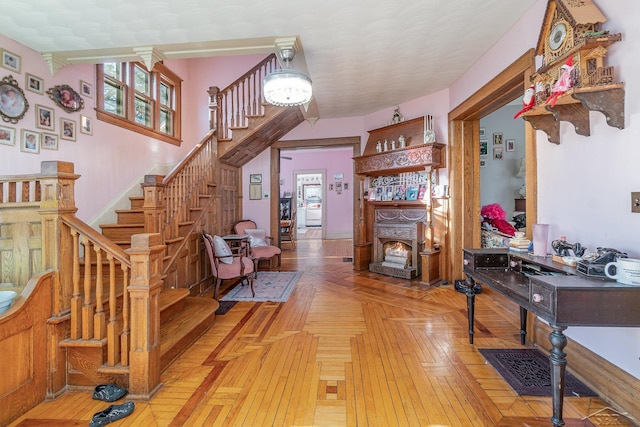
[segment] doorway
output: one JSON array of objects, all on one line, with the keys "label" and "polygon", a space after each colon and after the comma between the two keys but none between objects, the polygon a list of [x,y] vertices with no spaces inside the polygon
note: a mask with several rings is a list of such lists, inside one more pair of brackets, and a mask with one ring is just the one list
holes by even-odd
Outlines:
[{"label": "doorway", "polygon": [[[451,194],[449,224],[457,228],[448,230],[447,249],[444,271],[444,276],[452,280],[464,277],[462,270],[463,266],[463,248],[480,247],[480,159],[480,119],[524,94],[524,90],[529,84],[529,78],[535,70],[535,51],[530,49],[485,85],[449,113],[449,182]],[[531,224],[537,222],[537,182],[535,177],[537,166],[535,129],[527,122],[525,126],[526,190],[527,197],[526,212],[526,235],[531,237]]]},{"label": "doorway", "polygon": [[296,183],[295,196],[296,194],[295,204],[297,211],[296,236],[298,240],[319,239],[324,239],[325,226],[325,197],[324,184],[326,174],[324,170],[296,170],[294,173],[294,182]]}]

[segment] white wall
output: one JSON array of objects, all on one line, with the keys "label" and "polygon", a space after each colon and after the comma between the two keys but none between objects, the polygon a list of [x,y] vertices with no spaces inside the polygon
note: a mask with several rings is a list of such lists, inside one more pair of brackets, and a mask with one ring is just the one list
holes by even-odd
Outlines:
[{"label": "white wall", "polygon": [[[506,213],[507,220],[511,221],[515,207],[514,199],[522,197],[519,192],[524,182],[524,178],[515,177],[519,169],[521,160],[525,155],[524,129],[525,123],[521,118],[514,120],[513,116],[520,110],[521,106],[508,105],[481,119],[480,127],[484,129],[486,134],[483,139],[487,139],[488,151],[487,156],[483,156],[487,166],[480,168],[480,196],[481,206],[494,203],[499,203]],[[493,133],[501,133],[503,137],[503,144],[498,146],[493,144]],[[495,159],[493,150],[498,147],[502,147],[502,159]],[[507,140],[515,140],[515,151],[507,151]]]},{"label": "white wall", "polygon": [[[637,53],[640,46],[640,10],[636,0],[619,0],[614,2],[598,1],[598,6],[609,21],[604,26],[613,33],[623,33],[622,41],[608,47],[607,63],[614,66],[619,81],[625,82],[625,130],[609,127],[602,113],[590,112],[591,137],[578,136],[570,123],[561,122],[559,145],[548,143],[546,134],[537,131],[538,181],[538,221],[551,224],[550,240],[565,235],[570,242],[579,242],[592,251],[599,247],[611,247],[627,252],[629,256],[640,257],[640,215],[631,213],[631,192],[640,190],[640,173],[636,162],[640,159],[640,81],[636,72],[640,67],[640,57]],[[451,86],[451,105],[458,105],[528,49],[536,46],[547,1],[538,0],[532,9],[486,54],[460,79]],[[565,332],[568,336],[640,379],[640,328],[599,328],[571,327]]]}]

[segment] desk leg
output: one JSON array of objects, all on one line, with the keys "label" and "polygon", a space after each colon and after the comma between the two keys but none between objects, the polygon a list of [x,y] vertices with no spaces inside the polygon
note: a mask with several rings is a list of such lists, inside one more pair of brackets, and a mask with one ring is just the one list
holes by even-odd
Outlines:
[{"label": "desk leg", "polygon": [[467,277],[465,281],[466,290],[465,293],[467,297],[468,324],[469,343],[473,345],[474,327],[474,314],[475,292],[475,282],[471,277]]},{"label": "desk leg", "polygon": [[567,343],[567,339],[563,332],[567,328],[558,326],[552,325],[553,329],[549,336],[552,347],[549,357],[551,366],[552,380],[553,415],[552,420],[554,427],[559,427],[565,424],[562,418],[564,390],[565,386],[565,370],[567,362],[566,355],[563,350]]},{"label": "desk leg", "polygon": [[520,307],[520,324],[521,328],[520,331],[521,339],[521,343],[523,346],[526,342],[526,336],[527,332],[526,329],[527,313],[527,309]]}]

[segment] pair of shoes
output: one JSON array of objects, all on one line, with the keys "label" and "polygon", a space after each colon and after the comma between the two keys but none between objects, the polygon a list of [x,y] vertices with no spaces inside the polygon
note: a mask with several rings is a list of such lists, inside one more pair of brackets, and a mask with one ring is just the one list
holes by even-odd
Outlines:
[{"label": "pair of shoes", "polygon": [[92,397],[96,400],[100,400],[108,402],[112,402],[120,399],[125,396],[127,392],[126,388],[117,385],[112,383],[110,384],[98,385],[94,390]]},{"label": "pair of shoes", "polygon": [[89,424],[90,427],[99,427],[121,419],[131,414],[135,408],[134,402],[126,402],[119,405],[112,405],[104,410],[94,414]]}]

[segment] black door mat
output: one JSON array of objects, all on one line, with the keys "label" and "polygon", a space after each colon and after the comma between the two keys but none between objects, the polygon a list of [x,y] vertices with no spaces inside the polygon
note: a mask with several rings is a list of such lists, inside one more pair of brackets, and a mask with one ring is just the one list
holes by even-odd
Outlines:
[{"label": "black door mat", "polygon": [[[547,355],[536,349],[477,349],[514,390],[519,395],[542,396],[552,396],[550,360]],[[564,396],[596,396],[598,395],[568,372],[566,371]]]},{"label": "black door mat", "polygon": [[237,301],[219,301],[219,307],[216,311],[215,315],[223,315],[225,314],[232,308],[236,305]]}]

